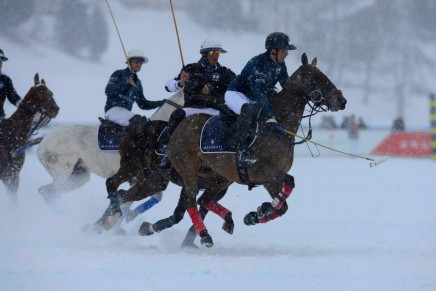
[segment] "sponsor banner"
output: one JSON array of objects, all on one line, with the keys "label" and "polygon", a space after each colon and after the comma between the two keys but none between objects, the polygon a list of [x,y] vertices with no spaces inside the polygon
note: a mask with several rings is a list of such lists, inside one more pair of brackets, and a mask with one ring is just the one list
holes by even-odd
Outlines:
[{"label": "sponsor banner", "polygon": [[431,157],[431,136],[429,133],[407,132],[394,132],[384,139],[372,152],[372,154],[377,155],[407,156],[414,157]]}]

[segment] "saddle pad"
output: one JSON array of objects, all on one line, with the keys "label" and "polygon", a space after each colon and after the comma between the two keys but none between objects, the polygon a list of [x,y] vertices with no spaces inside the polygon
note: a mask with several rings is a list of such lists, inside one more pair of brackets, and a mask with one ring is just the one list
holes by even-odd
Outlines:
[{"label": "saddle pad", "polygon": [[227,122],[223,121],[217,116],[213,116],[207,120],[203,127],[200,140],[200,148],[203,153],[234,153],[235,149],[230,146],[228,142],[229,138],[233,133],[234,128]]},{"label": "saddle pad", "polygon": [[102,125],[99,126],[98,135],[98,145],[101,150],[118,150],[119,145],[122,138],[125,133],[125,129],[121,126],[117,127],[111,127],[110,129],[102,124]]}]

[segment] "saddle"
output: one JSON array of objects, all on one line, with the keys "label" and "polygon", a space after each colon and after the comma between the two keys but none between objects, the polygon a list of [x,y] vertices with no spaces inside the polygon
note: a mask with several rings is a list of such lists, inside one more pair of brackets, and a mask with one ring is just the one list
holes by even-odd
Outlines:
[{"label": "saddle", "polygon": [[[207,120],[202,129],[200,140],[200,148],[203,153],[236,153],[236,145],[234,142],[234,136],[237,132],[236,123],[238,116],[229,109],[226,111],[220,111],[220,115],[216,116],[213,116]],[[248,144],[252,145],[256,138],[258,131],[258,125],[255,130],[252,132],[248,140]]]},{"label": "saddle", "polygon": [[100,125],[98,129],[98,145],[101,150],[118,150],[118,148],[122,138],[127,132],[128,128],[117,124],[109,120],[99,117]]}]

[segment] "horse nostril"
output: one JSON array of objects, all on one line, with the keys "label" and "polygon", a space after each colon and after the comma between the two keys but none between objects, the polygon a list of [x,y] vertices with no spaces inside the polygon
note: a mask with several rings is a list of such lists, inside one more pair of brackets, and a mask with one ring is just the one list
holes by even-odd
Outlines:
[{"label": "horse nostril", "polygon": [[345,109],[347,101],[345,98],[344,98],[341,103],[341,108],[342,110]]}]

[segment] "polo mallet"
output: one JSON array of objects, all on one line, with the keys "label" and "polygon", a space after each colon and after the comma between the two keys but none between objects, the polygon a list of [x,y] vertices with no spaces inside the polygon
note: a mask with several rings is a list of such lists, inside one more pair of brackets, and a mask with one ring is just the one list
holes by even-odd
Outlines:
[{"label": "polo mallet", "polygon": [[172,13],[173,19],[174,24],[177,38],[179,50],[182,64],[183,68],[185,66],[184,63],[183,55],[182,50],[179,34],[177,25],[175,15],[173,6],[172,1],[173,0],[169,0]]},{"label": "polo mallet", "polygon": [[[112,19],[117,33],[119,39],[123,50],[126,61],[127,64],[130,70],[132,69],[130,63],[129,64],[128,58],[123,42],[117,25],[109,3],[108,0],[106,0],[107,5]],[[132,86],[136,87],[136,85],[132,78],[129,78],[129,82]]]},{"label": "polo mallet", "polygon": [[330,150],[333,151],[346,155],[353,157],[367,160],[371,161],[370,166],[370,167],[374,167],[380,164],[385,162],[387,159],[386,155],[378,160],[377,160],[370,158],[345,152],[326,146],[300,136],[299,135],[283,129],[280,129],[285,133],[301,139],[305,141]]}]

